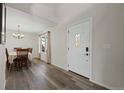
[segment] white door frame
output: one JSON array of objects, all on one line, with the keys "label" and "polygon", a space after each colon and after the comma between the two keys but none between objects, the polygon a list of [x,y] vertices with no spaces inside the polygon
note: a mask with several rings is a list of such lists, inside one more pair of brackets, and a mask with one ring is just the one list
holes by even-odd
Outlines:
[{"label": "white door frame", "polygon": [[80,20],[76,21],[72,23],[67,26],[67,71],[69,71],[69,66],[68,68],[69,60],[69,54],[68,50],[69,46],[69,34],[68,30],[69,32],[69,27],[80,23],[86,20],[89,20],[90,24],[90,48],[89,46],[90,52],[89,50],[90,58],[89,56],[90,60],[89,58],[90,66],[90,76],[89,78],[91,81],[92,77],[92,62],[93,64],[92,56],[92,52],[93,54],[92,50],[93,52],[92,47],[92,17],[85,17],[87,18],[83,18]]}]

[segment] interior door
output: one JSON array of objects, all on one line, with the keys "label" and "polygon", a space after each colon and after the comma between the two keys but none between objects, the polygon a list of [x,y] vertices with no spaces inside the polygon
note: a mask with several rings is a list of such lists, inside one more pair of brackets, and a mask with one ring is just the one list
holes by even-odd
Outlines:
[{"label": "interior door", "polygon": [[84,20],[84,21],[77,23],[73,25],[69,26],[69,49],[68,53],[69,53],[68,55],[69,67],[68,69],[74,72],[84,76],[88,78],[90,77],[90,53],[89,55],[90,51],[90,20]]}]

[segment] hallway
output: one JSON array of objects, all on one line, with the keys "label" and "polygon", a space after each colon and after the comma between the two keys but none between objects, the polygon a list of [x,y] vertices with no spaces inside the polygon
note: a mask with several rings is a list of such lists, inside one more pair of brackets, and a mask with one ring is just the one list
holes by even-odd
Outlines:
[{"label": "hallway", "polygon": [[31,67],[27,70],[28,69],[24,69],[21,71],[15,71],[7,72],[6,90],[24,90],[22,89],[29,90],[57,90],[55,89],[60,90],[89,90],[87,89],[94,90],[102,90],[106,89],[90,82],[90,81],[83,77],[75,74],[71,72],[68,72],[52,65],[47,64],[36,59],[35,58],[34,62]]}]

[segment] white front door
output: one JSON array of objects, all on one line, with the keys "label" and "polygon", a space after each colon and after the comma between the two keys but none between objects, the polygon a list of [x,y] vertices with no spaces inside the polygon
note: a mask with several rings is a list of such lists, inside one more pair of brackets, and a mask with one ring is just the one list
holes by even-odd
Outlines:
[{"label": "white front door", "polygon": [[68,69],[83,76],[90,78],[90,50],[91,52],[90,47],[90,24],[91,26],[90,21],[90,19],[88,19],[77,23],[70,26],[69,26],[68,30],[69,30],[68,34],[69,38],[68,36],[69,40],[69,48],[68,55],[69,67]]}]

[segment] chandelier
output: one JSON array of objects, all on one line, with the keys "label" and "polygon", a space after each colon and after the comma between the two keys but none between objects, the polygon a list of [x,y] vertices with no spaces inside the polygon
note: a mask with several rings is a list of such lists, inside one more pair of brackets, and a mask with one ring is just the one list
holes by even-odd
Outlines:
[{"label": "chandelier", "polygon": [[18,32],[17,33],[13,33],[12,36],[15,38],[20,39],[24,38],[24,34],[21,34],[20,29],[20,25],[16,26],[18,27]]}]

